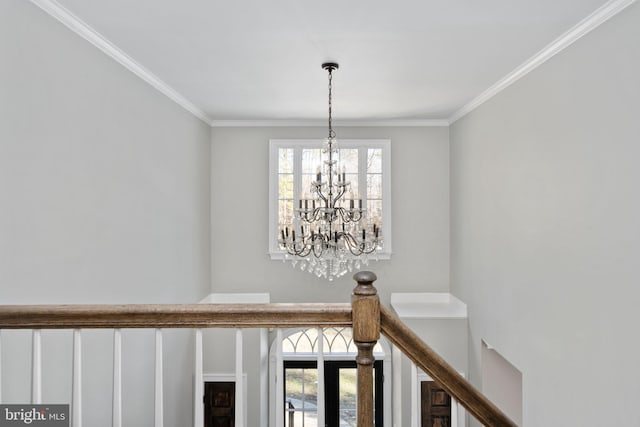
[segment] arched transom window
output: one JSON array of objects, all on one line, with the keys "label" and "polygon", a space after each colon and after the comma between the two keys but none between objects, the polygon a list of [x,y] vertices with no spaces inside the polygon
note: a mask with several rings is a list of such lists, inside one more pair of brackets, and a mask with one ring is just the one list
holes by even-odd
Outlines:
[{"label": "arched transom window", "polygon": [[[310,328],[291,333],[282,339],[282,350],[283,354],[317,354],[319,351],[319,329],[315,328]],[[357,348],[353,340],[352,329],[347,327],[332,327],[323,329],[323,353],[346,354],[357,354]],[[382,355],[385,352],[379,342],[373,347],[374,354]]]}]

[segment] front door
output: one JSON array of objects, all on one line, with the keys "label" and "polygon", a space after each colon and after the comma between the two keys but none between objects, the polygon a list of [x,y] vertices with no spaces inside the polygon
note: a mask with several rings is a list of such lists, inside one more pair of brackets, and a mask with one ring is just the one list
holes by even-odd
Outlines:
[{"label": "front door", "polygon": [[421,427],[453,427],[451,424],[451,398],[443,389],[439,387],[432,381],[421,381]]},{"label": "front door", "polygon": [[205,427],[234,427],[235,421],[235,382],[205,382],[204,408],[205,418]]}]

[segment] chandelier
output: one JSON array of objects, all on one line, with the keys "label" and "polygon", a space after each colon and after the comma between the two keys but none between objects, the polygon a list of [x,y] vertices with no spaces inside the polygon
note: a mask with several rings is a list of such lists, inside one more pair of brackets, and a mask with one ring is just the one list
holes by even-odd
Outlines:
[{"label": "chandelier", "polygon": [[290,260],[294,266],[330,281],[364,265],[368,265],[369,255],[374,254],[382,248],[382,237],[379,225],[367,223],[366,208],[363,208],[363,200],[351,191],[350,182],[346,180],[345,169],[338,164],[339,155],[335,132],[332,127],[332,83],[333,71],[338,69],[338,63],[323,63],[322,68],[328,71],[328,136],[322,148],[322,164],[317,167],[315,181],[311,182],[308,192],[309,196],[301,196],[295,209],[293,223],[283,224],[278,241],[280,248],[286,252],[285,260]]}]

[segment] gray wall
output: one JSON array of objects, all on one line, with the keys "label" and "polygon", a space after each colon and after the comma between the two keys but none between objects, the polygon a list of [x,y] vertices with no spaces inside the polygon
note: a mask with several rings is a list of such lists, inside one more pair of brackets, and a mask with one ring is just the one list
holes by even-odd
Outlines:
[{"label": "gray wall", "polygon": [[[272,302],[348,302],[354,285],[351,273],[331,283],[294,268],[287,263],[271,260],[268,254],[268,169],[269,139],[320,139],[325,137],[326,128],[298,127],[258,127],[254,128],[214,128],[212,134],[212,292],[270,292]],[[388,305],[391,292],[436,292],[449,291],[449,136],[447,127],[428,127],[396,128],[384,127],[356,128],[337,128],[338,139],[391,139],[393,254],[391,260],[373,262],[367,267],[378,275],[377,286],[382,302]],[[245,336],[245,370],[248,375],[248,407],[257,408],[259,399],[258,341]],[[226,344],[223,349],[209,344],[206,354],[205,367],[208,372],[234,372],[233,353]],[[249,425],[258,425],[258,411],[249,411]],[[219,331],[211,342],[223,342],[223,333]],[[409,382],[404,381],[404,395],[409,396]],[[463,357],[466,370],[466,345]]]},{"label": "gray wall", "polygon": [[636,3],[452,126],[451,131],[452,292],[468,304],[470,317],[470,367],[473,380],[479,381],[481,339],[484,338],[523,373],[524,426],[562,426],[640,425],[637,403],[640,390],[638,326],[640,237],[639,103],[640,97],[640,6]]},{"label": "gray wall", "polygon": [[[0,3],[0,303],[116,303],[195,302],[208,293],[210,282],[210,128],[27,1],[5,0]],[[151,425],[153,390],[153,331],[129,331],[124,335],[124,414],[127,425]],[[93,426],[110,425],[111,339],[110,332],[90,332],[85,335],[85,424]],[[191,370],[191,336],[169,332],[166,338],[166,425],[184,425],[191,417]],[[44,333],[44,401],[70,402],[71,331]],[[30,339],[23,334],[3,331],[2,362],[3,399],[10,402],[29,402],[29,365]]]},{"label": "gray wall", "polygon": [[481,350],[482,380],[482,392],[490,399],[494,402],[498,403],[501,410],[507,415],[518,425],[522,425],[522,373],[519,371],[496,351],[483,342]]},{"label": "gray wall", "polygon": [[[326,129],[305,127],[260,127],[256,128],[214,128],[212,135],[212,287],[214,292],[270,292],[272,302],[348,302],[354,283],[349,273],[331,283],[296,269],[280,261],[272,261],[268,255],[268,139],[320,139],[325,137]],[[448,127],[418,127],[410,128],[372,127],[368,128],[337,128],[338,139],[378,138],[391,140],[393,256],[391,260],[374,262],[367,267],[378,275],[377,286],[383,302],[388,304],[390,292],[425,292],[449,291],[449,197],[448,190],[449,166]]]}]

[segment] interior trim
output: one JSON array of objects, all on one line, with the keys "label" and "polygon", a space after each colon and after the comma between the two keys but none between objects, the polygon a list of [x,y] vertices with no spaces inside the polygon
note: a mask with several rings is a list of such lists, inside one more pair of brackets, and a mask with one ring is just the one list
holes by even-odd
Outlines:
[{"label": "interior trim", "polygon": [[449,117],[448,122],[451,124],[463,117],[502,91],[581,38],[635,2],[637,0],[610,0],[591,14],[574,26],[504,77],[458,110],[454,114]]},{"label": "interior trim", "polygon": [[[388,120],[334,120],[335,127],[392,127],[396,126],[401,127],[445,127],[449,126],[448,120],[436,119],[392,119]],[[211,127],[326,127],[326,120],[211,120]]]},{"label": "interior trim", "polygon": [[149,70],[137,62],[123,51],[95,30],[54,0],[31,0],[31,2],[40,8],[74,32],[92,44],[120,64],[195,116],[206,123],[211,125],[211,119],[205,112],[167,84]]}]

